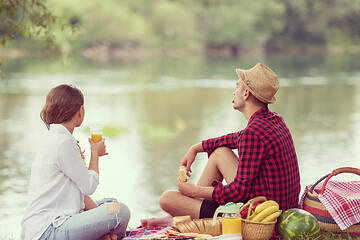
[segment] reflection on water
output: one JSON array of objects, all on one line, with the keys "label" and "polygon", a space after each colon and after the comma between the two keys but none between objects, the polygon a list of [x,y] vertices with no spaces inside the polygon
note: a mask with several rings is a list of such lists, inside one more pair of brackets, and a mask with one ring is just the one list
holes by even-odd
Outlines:
[{"label": "reflection on water", "polygon": [[[277,94],[278,102],[269,108],[283,115],[293,135],[300,166],[302,187],[312,183],[335,168],[345,166],[360,167],[360,81],[359,54],[320,55],[251,57],[233,60],[177,59],[157,59],[129,63],[117,62],[102,64],[88,62],[75,58],[70,65],[63,66],[55,61],[35,60],[8,60],[5,65],[8,77],[0,82],[0,202],[0,236],[12,235],[17,239],[20,229],[20,223],[25,206],[31,164],[37,151],[37,145],[47,130],[38,116],[47,92],[51,87],[64,82],[76,84],[85,94],[86,117],[83,125],[73,133],[88,154],[88,126],[94,123],[100,123],[106,126],[105,136],[109,155],[100,159],[100,185],[93,198],[114,197],[128,205],[132,211],[131,227],[138,227],[140,218],[163,215],[157,202],[163,191],[170,188],[175,188],[179,162],[190,146],[204,139],[240,130],[247,125],[242,114],[233,110],[231,102],[236,80],[235,68],[249,68],[259,61],[269,65],[279,75],[281,88]],[[193,165],[193,181],[195,182],[206,162],[206,154],[201,154]],[[355,177],[347,174],[343,179]]]}]

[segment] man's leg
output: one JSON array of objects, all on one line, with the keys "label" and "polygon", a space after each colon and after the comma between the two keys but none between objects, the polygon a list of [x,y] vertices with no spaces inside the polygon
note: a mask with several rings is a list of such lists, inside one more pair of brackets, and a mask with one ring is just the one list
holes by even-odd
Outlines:
[{"label": "man's leg", "polygon": [[170,215],[168,215],[163,217],[146,219],[141,220],[141,226],[154,227],[167,226],[171,225],[173,220],[173,216],[182,216],[189,215],[193,219],[198,219],[201,205],[203,200],[189,197],[182,195],[179,191],[173,190],[169,190],[164,192],[159,200],[159,204],[162,209]]},{"label": "man's leg", "polygon": [[197,184],[199,186],[210,186],[214,180],[221,182],[225,179],[228,184],[233,181],[236,175],[238,166],[238,158],[234,152],[230,148],[222,147],[215,150],[210,156],[207,163],[205,168],[200,177]]},{"label": "man's leg", "polygon": [[[211,183],[215,180],[222,182],[225,177],[226,182],[228,183],[233,181],[236,175],[238,163],[238,159],[232,150],[228,148],[223,147],[217,149],[211,154],[204,170],[197,184],[199,186],[211,186]],[[197,199],[189,197],[183,195],[178,191],[166,191],[161,197],[159,201],[161,208],[172,216],[190,215],[192,219],[195,218],[195,219],[199,218],[199,215],[202,202],[202,199]]]},{"label": "man's leg", "polygon": [[[145,219],[141,220],[142,226],[154,227],[155,226],[166,226],[171,225],[173,216],[179,216],[190,215],[192,219],[198,219],[200,214],[200,210],[203,200],[189,197],[183,195],[178,191],[171,190],[164,192],[159,201],[160,207],[170,215],[160,218]],[[222,182],[223,178],[228,183],[232,182],[236,175],[238,163],[238,158],[232,150],[228,148],[223,147],[215,150],[210,156],[203,172],[197,184],[199,186],[211,186],[211,183],[215,180]]]},{"label": "man's leg", "polygon": [[193,219],[197,219],[199,218],[200,208],[202,203],[202,199],[198,199],[189,197],[181,194],[179,191],[173,190],[169,190],[165,192],[164,192],[161,197],[159,201],[159,204],[161,208],[172,216],[180,216],[189,215]]}]

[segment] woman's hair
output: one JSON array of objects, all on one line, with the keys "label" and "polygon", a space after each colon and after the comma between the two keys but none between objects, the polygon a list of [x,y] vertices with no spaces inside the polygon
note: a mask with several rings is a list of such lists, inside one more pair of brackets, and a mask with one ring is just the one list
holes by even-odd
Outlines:
[{"label": "woman's hair", "polygon": [[[52,88],[49,92],[46,97],[46,102],[40,114],[41,119],[49,130],[51,124],[55,124],[64,123],[72,119],[72,118],[84,103],[84,98],[82,92],[77,88],[73,85],[63,84],[56,87]],[[77,145],[80,151],[81,156],[84,161],[85,158],[84,153],[81,149],[79,144],[77,140]]]},{"label": "woman's hair", "polygon": [[82,92],[77,88],[73,85],[63,84],[56,87],[52,88],[49,92],[46,97],[46,102],[41,112],[40,113],[40,117],[47,127],[49,129],[50,124],[55,124],[64,123],[70,120],[76,113],[84,103],[84,98]]}]

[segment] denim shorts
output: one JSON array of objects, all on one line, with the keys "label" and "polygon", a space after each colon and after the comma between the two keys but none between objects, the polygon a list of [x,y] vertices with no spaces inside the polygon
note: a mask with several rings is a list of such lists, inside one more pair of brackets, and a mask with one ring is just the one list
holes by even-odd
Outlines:
[{"label": "denim shorts", "polygon": [[97,202],[99,207],[71,216],[66,221],[56,228],[51,224],[45,231],[40,238],[40,240],[50,239],[55,240],[86,240],[97,239],[106,234],[116,234],[119,239],[124,238],[126,230],[130,217],[130,212],[127,206],[122,203],[119,203],[119,210],[117,214],[110,214],[105,203],[117,201],[114,199],[107,198]]}]

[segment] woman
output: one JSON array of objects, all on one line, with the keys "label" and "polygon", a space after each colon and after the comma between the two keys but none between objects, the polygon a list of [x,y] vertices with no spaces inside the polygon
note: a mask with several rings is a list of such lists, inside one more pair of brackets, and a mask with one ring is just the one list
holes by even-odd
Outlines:
[{"label": "woman", "polygon": [[40,114],[41,118],[49,130],[37,155],[32,167],[29,189],[29,202],[22,223],[21,239],[97,239],[115,239],[124,237],[130,216],[130,212],[126,205],[110,199],[95,203],[88,195],[94,194],[99,182],[99,169],[98,162],[100,156],[107,155],[104,139],[96,144],[89,138],[91,153],[89,168],[85,165],[83,153],[72,134],[75,127],[79,127],[82,123],[85,115],[83,94],[75,86],[63,84],[51,89],[46,98],[46,102]]}]

